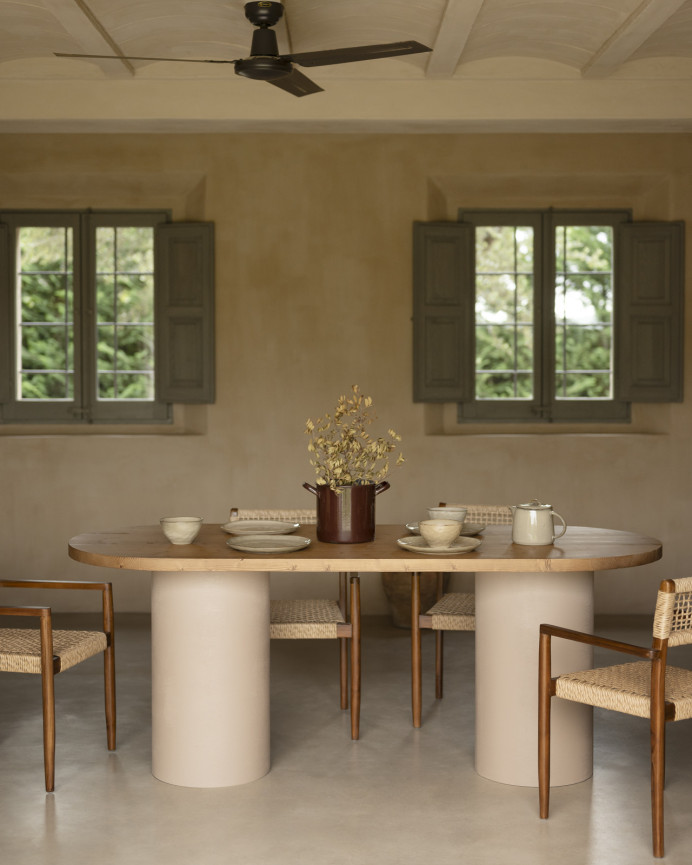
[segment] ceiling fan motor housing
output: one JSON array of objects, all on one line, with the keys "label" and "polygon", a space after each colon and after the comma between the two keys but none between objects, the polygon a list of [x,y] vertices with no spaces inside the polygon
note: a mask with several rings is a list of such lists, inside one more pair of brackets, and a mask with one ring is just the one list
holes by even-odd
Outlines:
[{"label": "ceiling fan motor housing", "polygon": [[[279,56],[276,32],[266,27],[260,27],[252,33],[251,57],[235,61],[235,72],[242,76],[258,80],[270,80],[284,77],[292,72],[292,66],[291,61]],[[250,5],[256,6],[261,4],[255,3]],[[281,5],[279,4],[264,4],[268,5]]]},{"label": "ceiling fan motor housing", "polygon": [[279,2],[249,2],[244,5],[246,18],[254,25],[260,27],[272,27],[280,20],[283,14],[283,5]]}]

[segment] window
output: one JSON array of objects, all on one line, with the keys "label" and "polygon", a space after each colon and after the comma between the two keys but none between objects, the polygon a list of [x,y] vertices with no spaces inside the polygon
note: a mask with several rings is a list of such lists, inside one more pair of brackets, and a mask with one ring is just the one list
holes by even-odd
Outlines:
[{"label": "window", "polygon": [[170,421],[172,401],[211,401],[213,372],[211,234],[209,224],[172,224],[164,211],[138,212],[49,212],[0,214],[2,233],[0,299],[3,309],[2,396],[1,417],[4,422],[134,423]]},{"label": "window", "polygon": [[632,223],[627,211],[562,212],[550,211],[461,211],[459,223],[417,223],[414,238],[414,391],[417,401],[457,401],[459,421],[621,421],[629,419],[629,406],[632,401],[680,400],[682,393],[682,225],[678,223]]}]

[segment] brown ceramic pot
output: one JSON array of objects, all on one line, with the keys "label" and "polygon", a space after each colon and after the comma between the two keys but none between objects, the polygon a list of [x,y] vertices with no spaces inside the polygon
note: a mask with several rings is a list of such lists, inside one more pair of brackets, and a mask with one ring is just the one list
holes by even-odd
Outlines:
[{"label": "brown ceramic pot", "polygon": [[362,543],[374,540],[375,530],[375,497],[389,488],[390,484],[385,481],[377,484],[366,484],[337,487],[338,491],[333,490],[327,485],[314,486],[306,482],[302,485],[317,497],[317,540],[329,543]]}]

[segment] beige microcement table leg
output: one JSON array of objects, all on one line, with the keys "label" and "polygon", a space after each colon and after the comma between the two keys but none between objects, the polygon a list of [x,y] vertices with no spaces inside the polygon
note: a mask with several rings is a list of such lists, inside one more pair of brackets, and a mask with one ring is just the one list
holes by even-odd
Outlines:
[{"label": "beige microcement table leg", "polygon": [[[539,624],[548,623],[593,633],[593,572],[503,573],[485,572],[476,574],[476,771],[485,778],[517,786],[537,786],[537,721]],[[557,786],[575,783],[589,778],[592,773],[592,708],[553,698],[551,730],[551,785]],[[555,639],[552,643],[552,674],[590,668],[592,664],[592,648],[586,645]]]},{"label": "beige microcement table leg", "polygon": [[193,787],[215,787],[239,785],[261,778],[270,769],[269,712],[269,576],[266,572],[154,572],[152,584],[152,770],[155,777],[170,784]]}]

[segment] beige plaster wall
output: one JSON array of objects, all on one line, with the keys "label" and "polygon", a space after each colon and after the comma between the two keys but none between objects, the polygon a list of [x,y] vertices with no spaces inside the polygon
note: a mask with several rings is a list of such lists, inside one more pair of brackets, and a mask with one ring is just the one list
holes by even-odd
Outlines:
[{"label": "beige plaster wall", "polygon": [[[313,497],[300,486],[311,477],[303,431],[304,419],[328,409],[353,382],[373,397],[381,419],[401,433],[407,464],[392,475],[392,489],[378,498],[378,520],[403,524],[440,499],[513,504],[533,496],[552,503],[570,523],[626,529],[655,535],[664,541],[664,561],[644,568],[597,575],[597,610],[604,612],[651,611],[658,580],[690,574],[687,522],[690,512],[692,403],[635,408],[632,425],[612,428],[457,427],[452,408],[417,406],[411,399],[411,225],[414,220],[454,218],[458,206],[632,207],[635,219],[683,219],[692,226],[692,138],[684,135],[242,135],[17,135],[0,136],[0,207],[171,207],[176,219],[206,219],[216,223],[217,347],[218,396],[215,405],[176,410],[176,425],[166,430],[72,430],[0,427],[0,569],[5,576],[86,579],[100,573],[67,558],[67,538],[82,531],[156,521],[165,513],[188,512],[222,523],[230,506],[312,506]],[[119,610],[148,609],[148,575],[104,570],[101,576],[113,579]],[[273,593],[312,592],[322,578],[296,574],[273,577]],[[366,613],[387,610],[378,579],[367,578],[364,596]],[[687,314],[687,381],[692,381],[691,302]]]}]

